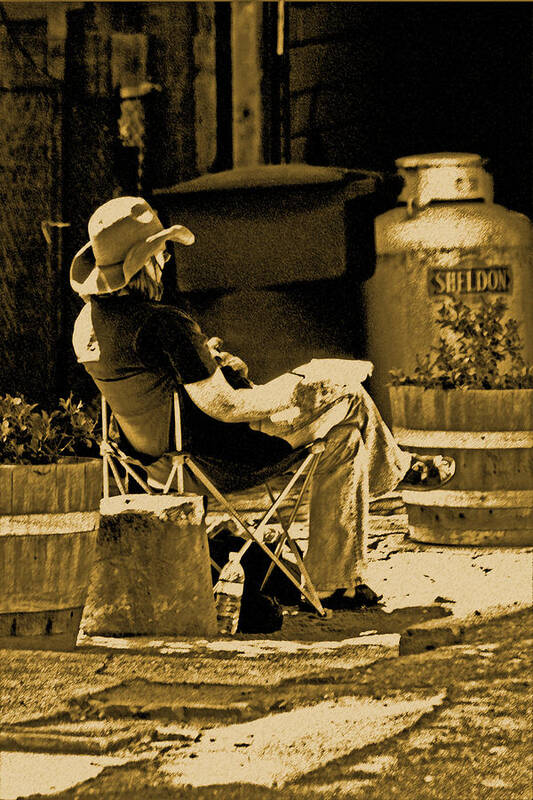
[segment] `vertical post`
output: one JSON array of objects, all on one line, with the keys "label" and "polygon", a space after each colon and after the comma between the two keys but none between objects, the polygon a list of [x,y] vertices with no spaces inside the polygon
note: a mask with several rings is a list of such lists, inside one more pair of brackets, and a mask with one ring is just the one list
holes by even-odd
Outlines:
[{"label": "vertical post", "polygon": [[284,0],[278,0],[278,23],[277,46],[277,57],[279,61],[279,95],[280,117],[280,146],[282,163],[291,163],[291,155],[290,80],[289,22],[289,7]]},{"label": "vertical post", "polygon": [[193,41],[194,64],[196,73],[194,80],[195,119],[194,125],[196,144],[196,167],[200,174],[207,172],[214,162],[217,154],[217,93],[216,60],[215,4],[207,2],[196,2],[194,6],[196,14],[196,31]]},{"label": "vertical post", "polygon": [[58,224],[49,227],[48,252],[48,263],[51,299],[50,315],[53,320],[53,330],[49,332],[50,346],[49,384],[48,393],[55,398],[61,393],[60,378],[58,366],[62,360],[61,346],[63,339],[63,312],[66,278],[64,274],[63,255],[63,85],[65,75],[65,46],[67,35],[66,4],[58,3],[47,6],[47,68],[50,75],[58,82],[51,90],[52,115],[50,133],[50,160],[51,166],[50,219]]},{"label": "vertical post", "polygon": [[233,132],[233,145],[234,149],[233,160],[235,167],[252,166],[263,163],[263,120],[262,83],[263,75],[261,59],[263,3],[256,0],[234,0],[232,4],[231,39],[232,60]]},{"label": "vertical post", "polygon": [[[175,448],[180,453],[183,445],[182,440],[181,412],[178,393],[174,391],[173,401],[174,409]],[[184,472],[183,461],[177,467],[176,475],[177,483],[177,489],[179,493],[184,493]]]},{"label": "vertical post", "polygon": [[[107,444],[108,436],[108,426],[107,405],[107,401],[102,393],[101,398],[102,435],[102,440],[104,445]],[[104,450],[103,455],[103,498],[109,498],[109,477],[108,462],[109,456]]]}]

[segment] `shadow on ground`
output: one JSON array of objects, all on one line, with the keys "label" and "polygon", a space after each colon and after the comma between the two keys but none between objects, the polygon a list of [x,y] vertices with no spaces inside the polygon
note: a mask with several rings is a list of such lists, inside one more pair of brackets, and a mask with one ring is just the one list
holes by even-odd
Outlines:
[{"label": "shadow on ground", "polygon": [[286,609],[288,613],[284,616],[281,630],[268,634],[238,634],[234,638],[244,640],[262,638],[273,640],[308,641],[316,642],[325,641],[338,641],[372,631],[379,634],[394,633],[402,633],[408,628],[430,620],[451,616],[451,611],[443,605],[435,604],[428,606],[415,606],[395,609],[390,612],[379,606],[355,611],[335,611],[329,619],[320,618],[316,614],[297,612],[293,609]]}]

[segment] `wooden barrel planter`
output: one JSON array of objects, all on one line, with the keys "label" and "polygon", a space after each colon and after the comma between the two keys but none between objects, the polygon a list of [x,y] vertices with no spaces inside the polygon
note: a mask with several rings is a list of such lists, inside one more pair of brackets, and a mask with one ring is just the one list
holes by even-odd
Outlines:
[{"label": "wooden barrel planter", "polygon": [[403,492],[412,538],[422,542],[456,545],[517,546],[533,546],[533,389],[505,390],[455,390],[425,389],[414,385],[389,388],[391,401],[394,435],[404,449],[420,453],[440,453],[453,456],[456,461],[456,475],[443,489],[425,492]]},{"label": "wooden barrel planter", "polygon": [[101,496],[101,461],[97,459],[71,459],[48,465],[0,465],[0,648],[68,649],[75,646],[88,587],[89,574],[93,559],[99,518],[99,504]]}]

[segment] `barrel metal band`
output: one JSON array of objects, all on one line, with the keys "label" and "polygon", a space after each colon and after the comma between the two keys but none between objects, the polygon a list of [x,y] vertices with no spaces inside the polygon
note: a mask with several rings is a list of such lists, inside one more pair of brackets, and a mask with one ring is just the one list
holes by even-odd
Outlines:
[{"label": "barrel metal band", "polygon": [[0,515],[0,535],[47,535],[90,532],[98,529],[100,515],[98,511],[79,511],[79,512],[8,515]]},{"label": "barrel metal band", "polygon": [[417,541],[444,545],[497,546],[527,547],[531,546],[533,531],[532,527],[518,529],[467,529],[455,530],[451,528],[444,528],[440,525],[434,527],[417,525],[412,531],[412,535]]},{"label": "barrel metal band", "polygon": [[453,431],[412,429],[401,427],[393,427],[394,437],[401,446],[413,447],[463,449],[523,449],[533,447],[533,431]]},{"label": "barrel metal band", "polygon": [[479,508],[533,508],[533,490],[494,490],[490,491],[450,490],[442,489],[440,490],[426,491],[422,492],[409,490],[402,492],[402,499],[408,505],[413,505],[433,507]]}]

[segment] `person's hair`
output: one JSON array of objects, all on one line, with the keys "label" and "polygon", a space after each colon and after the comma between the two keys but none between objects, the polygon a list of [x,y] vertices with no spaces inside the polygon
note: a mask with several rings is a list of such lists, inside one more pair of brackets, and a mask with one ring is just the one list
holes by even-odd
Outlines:
[{"label": "person's hair", "polygon": [[[100,296],[106,297],[135,294],[144,298],[157,301],[161,299],[164,288],[162,280],[158,281],[154,280],[148,273],[146,266],[156,259],[151,256],[151,260],[140,269],[130,280],[127,285],[118,290]],[[89,302],[91,296],[82,296],[83,302]]]},{"label": "person's hair", "polygon": [[138,294],[148,299],[155,300],[160,300],[163,293],[163,286],[162,281],[156,281],[147,273],[146,265],[132,277],[124,289],[124,293],[133,294]]}]

